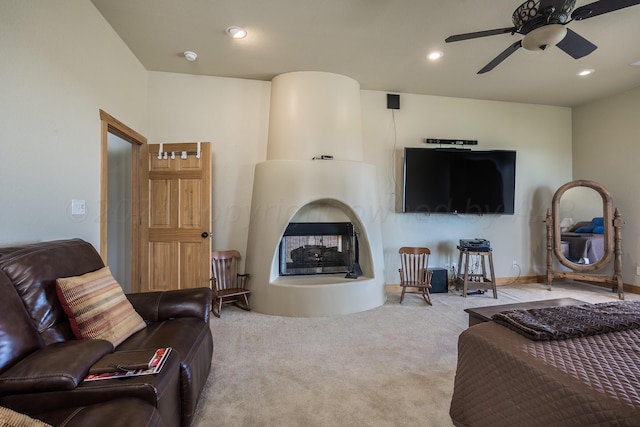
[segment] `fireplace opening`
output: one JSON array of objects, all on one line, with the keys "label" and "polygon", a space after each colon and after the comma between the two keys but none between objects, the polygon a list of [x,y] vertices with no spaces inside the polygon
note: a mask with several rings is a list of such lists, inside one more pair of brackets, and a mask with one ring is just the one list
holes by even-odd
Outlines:
[{"label": "fireplace opening", "polygon": [[279,252],[279,274],[283,276],[346,273],[351,272],[353,266],[357,261],[357,239],[352,222],[303,222],[301,223],[289,223],[281,240]]}]

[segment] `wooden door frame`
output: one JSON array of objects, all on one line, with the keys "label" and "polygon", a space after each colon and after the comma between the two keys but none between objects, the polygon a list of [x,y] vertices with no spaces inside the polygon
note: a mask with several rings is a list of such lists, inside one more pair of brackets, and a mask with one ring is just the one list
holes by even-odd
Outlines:
[{"label": "wooden door frame", "polygon": [[101,155],[100,198],[101,202],[100,211],[100,255],[103,261],[107,266],[108,242],[108,135],[110,133],[132,144],[131,169],[131,240],[130,244],[131,254],[131,290],[138,289],[140,277],[140,202],[141,163],[147,142],[147,138],[135,131],[104,111],[100,108],[101,132]]}]

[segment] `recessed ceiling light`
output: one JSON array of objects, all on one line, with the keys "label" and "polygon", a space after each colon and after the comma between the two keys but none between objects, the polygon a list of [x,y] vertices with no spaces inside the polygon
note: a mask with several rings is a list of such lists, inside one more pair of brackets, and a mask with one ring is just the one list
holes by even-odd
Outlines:
[{"label": "recessed ceiling light", "polygon": [[185,59],[191,62],[195,61],[197,59],[197,55],[195,52],[191,51],[185,51],[184,54]]},{"label": "recessed ceiling light", "polygon": [[247,36],[247,32],[243,29],[241,27],[235,26],[231,26],[227,28],[225,32],[231,37],[235,39],[241,39],[246,37]]},{"label": "recessed ceiling light", "polygon": [[590,75],[594,73],[596,71],[593,69],[586,69],[577,73],[578,76],[582,77]]},{"label": "recessed ceiling light", "polygon": [[429,53],[427,57],[431,60],[436,60],[442,58],[444,54],[442,51],[434,51],[430,53]]},{"label": "recessed ceiling light", "polygon": [[639,60],[637,61],[636,61],[630,64],[630,65],[635,66],[640,66],[640,60]]}]

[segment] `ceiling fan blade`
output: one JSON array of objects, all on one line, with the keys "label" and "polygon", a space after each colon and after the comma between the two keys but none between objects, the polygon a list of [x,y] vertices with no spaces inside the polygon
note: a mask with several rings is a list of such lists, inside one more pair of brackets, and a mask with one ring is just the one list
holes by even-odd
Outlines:
[{"label": "ceiling fan blade", "polygon": [[573,20],[583,20],[611,12],[628,7],[640,4],[640,0],[601,0],[579,7],[574,10],[571,16]]},{"label": "ceiling fan blade", "polygon": [[517,50],[521,47],[521,41],[517,41],[511,45],[490,62],[476,74],[482,74],[490,71],[502,62]]},{"label": "ceiling fan blade", "polygon": [[445,39],[445,42],[453,42],[471,39],[502,34],[511,33],[517,32],[517,28],[513,27],[508,28],[503,28],[476,32],[461,34],[450,36]]},{"label": "ceiling fan blade", "polygon": [[571,56],[575,59],[578,59],[590,54],[598,47],[567,27],[567,33],[563,40],[560,41],[556,46]]}]

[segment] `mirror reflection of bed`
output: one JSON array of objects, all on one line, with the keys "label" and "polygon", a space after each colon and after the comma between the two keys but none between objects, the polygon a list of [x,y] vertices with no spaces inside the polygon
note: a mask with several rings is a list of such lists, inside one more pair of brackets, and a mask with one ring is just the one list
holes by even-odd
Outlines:
[{"label": "mirror reflection of bed", "polygon": [[579,264],[591,264],[597,262],[604,254],[605,249],[604,236],[604,217],[596,217],[589,221],[580,221],[563,231],[561,235],[561,252],[569,261]]},{"label": "mirror reflection of bed", "polygon": [[[561,241],[561,250],[564,256],[570,261],[577,264],[593,264],[603,256],[605,248],[604,236],[603,201],[599,193],[594,188],[578,186],[569,188],[564,192],[559,200],[559,210]],[[593,230],[597,227],[591,222],[599,224],[597,230]]]},{"label": "mirror reflection of bed", "polygon": [[[565,184],[556,191],[552,200],[552,206],[547,212],[546,222],[547,236],[547,284],[550,291],[553,279],[565,279],[610,284],[613,292],[617,290],[619,299],[624,299],[621,256],[621,228],[624,223],[617,208],[614,209],[611,194],[604,186],[594,181],[576,180]],[[596,272],[605,269],[611,272],[611,263],[614,271],[610,274],[597,274]],[[564,269],[554,268],[554,258]]]}]

